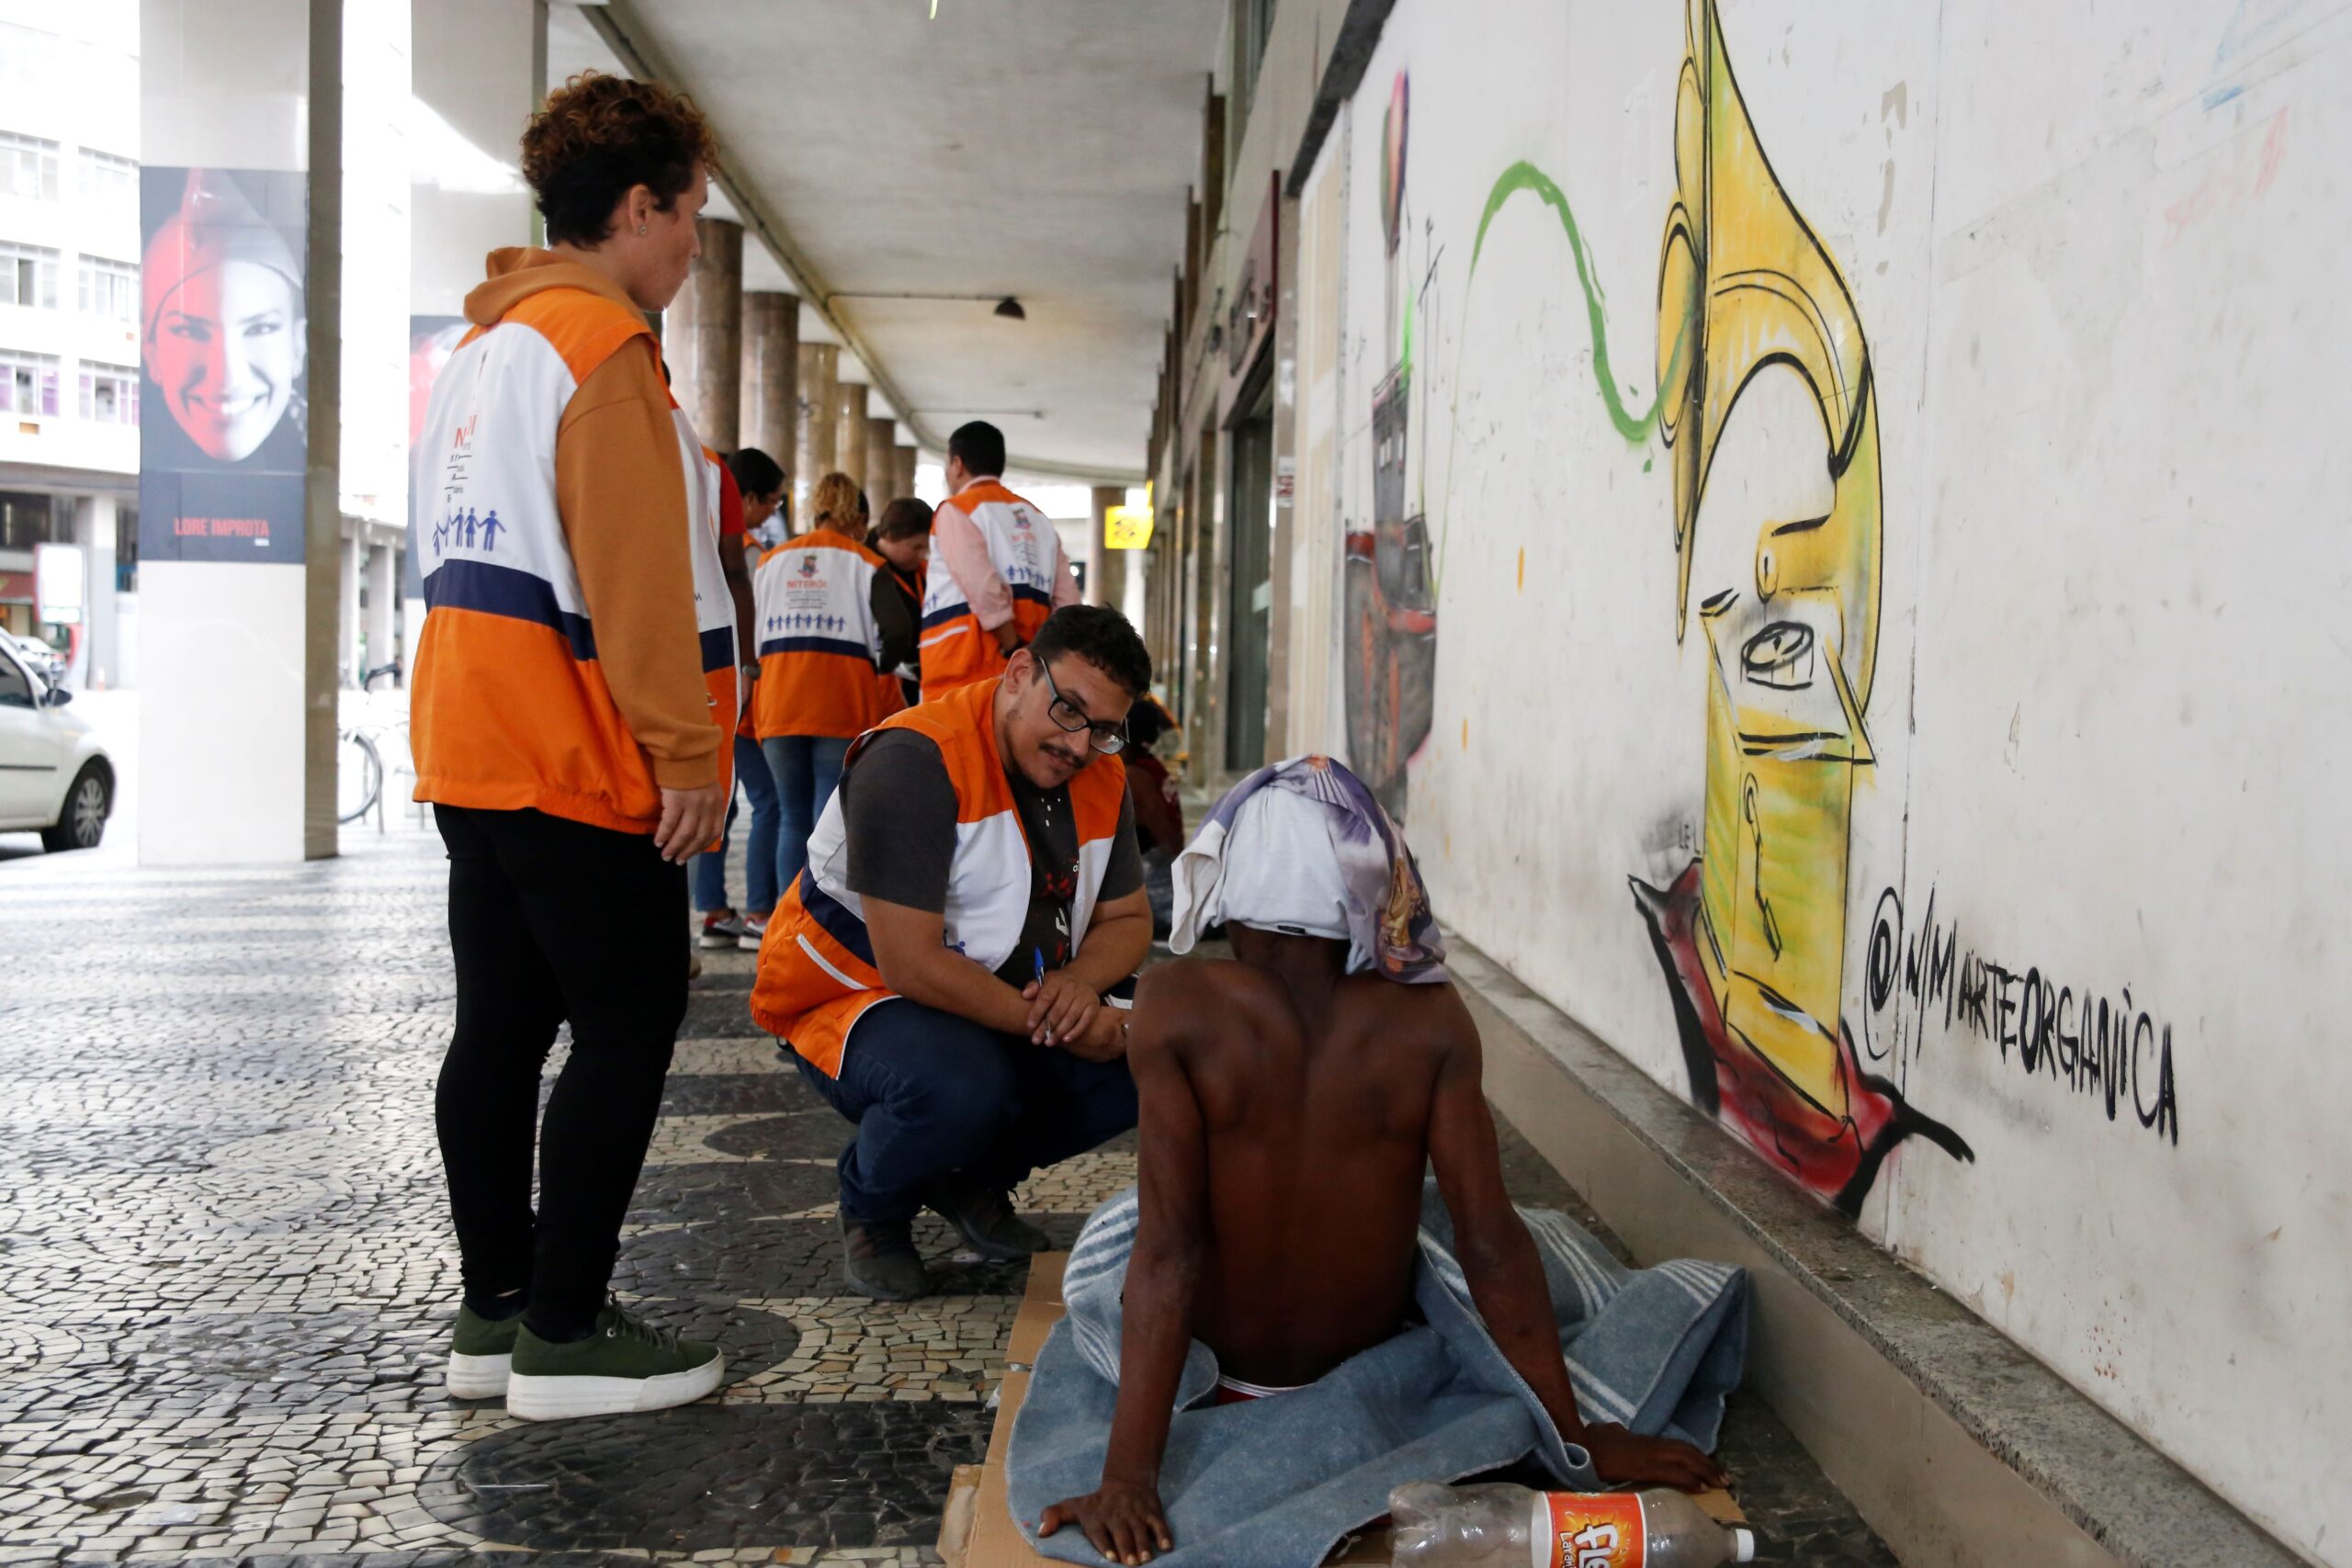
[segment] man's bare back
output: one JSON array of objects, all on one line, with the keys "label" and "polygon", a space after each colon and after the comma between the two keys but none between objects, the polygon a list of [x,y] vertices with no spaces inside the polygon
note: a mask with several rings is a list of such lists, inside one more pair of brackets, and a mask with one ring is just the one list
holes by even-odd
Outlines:
[{"label": "man's bare back", "polygon": [[1475,1025],[1451,984],[1408,986],[1345,972],[1344,942],[1229,927],[1237,962],[1184,960],[1148,971],[1138,988],[1128,1054],[1140,1096],[1138,1218],[1124,1290],[1120,1389],[1100,1488],[1046,1509],[1040,1534],[1075,1523],[1101,1552],[1134,1564],[1173,1544],[1156,1486],[1188,1341],[1200,1338],[1230,1377],[1277,1387],[1308,1383],[1401,1329],[1410,1309],[1424,1168],[1432,1167],[1454,1225],[1455,1252],[1487,1330],[1570,1444],[1583,1446],[1604,1481],[1700,1488],[1724,1483],[1724,1472],[1692,1446],[1582,1420],[1566,1373],[1539,1257],[1504,1188]]},{"label": "man's bare back", "polygon": [[1151,974],[1155,994],[1174,1003],[1163,1041],[1198,1106],[1205,1156],[1207,1220],[1213,1241],[1193,1305],[1192,1330],[1234,1378],[1275,1387],[1302,1386],[1394,1335],[1409,1314],[1431,1106],[1439,1071],[1469,1021],[1451,986],[1403,987],[1369,976],[1336,979],[1326,1017],[1306,1018],[1282,978],[1252,964],[1185,959]]}]

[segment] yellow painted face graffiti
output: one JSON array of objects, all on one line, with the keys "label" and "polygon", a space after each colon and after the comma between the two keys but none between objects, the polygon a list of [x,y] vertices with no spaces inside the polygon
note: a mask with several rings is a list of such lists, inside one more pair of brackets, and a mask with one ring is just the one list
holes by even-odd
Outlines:
[{"label": "yellow painted face graffiti", "polygon": [[1848,1088],[1838,1055],[1854,768],[1872,761],[1863,722],[1874,677],[1883,534],[1878,427],[1869,351],[1851,297],[1833,261],[1780,186],[1761,149],[1721,45],[1714,0],[1690,0],[1674,129],[1678,196],[1668,216],[1659,267],[1659,427],[1671,454],[1679,569],[1678,639],[1689,623],[1695,526],[1712,461],[1736,404],[1758,374],[1783,366],[1801,378],[1820,414],[1833,497],[1826,515],[1758,518],[1752,581],[1703,585],[1699,613],[1711,652],[1699,955],[1724,1024],[1803,1095],[1835,1118],[1847,1114]]}]

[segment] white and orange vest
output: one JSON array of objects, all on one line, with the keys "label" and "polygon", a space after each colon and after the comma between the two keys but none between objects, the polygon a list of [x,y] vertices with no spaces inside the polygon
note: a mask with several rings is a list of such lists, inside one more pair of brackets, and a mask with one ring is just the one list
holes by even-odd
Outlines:
[{"label": "white and orange vest", "polygon": [[[419,641],[413,741],[420,775],[416,798],[488,809],[528,809],[622,831],[652,832],[662,807],[650,762],[619,714],[597,660],[596,638],[559,513],[554,480],[558,427],[577,388],[634,336],[651,333],[636,311],[581,288],[555,288],[528,296],[492,326],[472,329],[436,378],[413,458],[410,547],[421,567],[428,611]],[[673,401],[685,487],[697,623],[679,635],[697,635],[713,725],[730,734],[739,720],[734,605],[719,562],[720,483],[717,463]],[[719,786],[731,792],[731,742],[717,747]]]},{"label": "white and orange vest", "polygon": [[[751,1010],[755,1021],[827,1075],[837,1076],[855,1021],[868,1008],[893,997],[876,968],[859,896],[849,888],[843,790],[836,788],[808,840],[807,867],[778,904],[762,943]],[[993,707],[997,681],[972,683],[891,716],[851,748],[842,771],[845,784],[872,734],[908,728],[934,741],[944,761],[956,800],[956,837],[944,913],[944,942],[991,972],[1012,955],[1028,916],[1033,871],[1027,840],[996,744]],[[1115,757],[1096,756],[1068,785],[1080,844],[1076,896],[1070,910],[1072,951],[1081,946],[1109,864],[1125,795],[1124,767]]]},{"label": "white and orange vest", "polygon": [[879,556],[850,536],[819,529],[783,543],[762,557],[753,578],[761,676],[752,692],[754,734],[761,739],[780,736],[854,737],[905,705],[896,679],[876,670],[881,637],[871,609],[875,574],[888,568]]},{"label": "white and orange vest", "polygon": [[[967,513],[986,547],[989,561],[1011,592],[1014,625],[1023,644],[1033,639],[1052,611],[1059,546],[1053,525],[1041,511],[994,479],[974,483],[941,505]],[[922,697],[927,701],[955,688],[1003,674],[1007,662],[991,632],[981,626],[953,571],[935,558],[925,583],[919,645]]]}]

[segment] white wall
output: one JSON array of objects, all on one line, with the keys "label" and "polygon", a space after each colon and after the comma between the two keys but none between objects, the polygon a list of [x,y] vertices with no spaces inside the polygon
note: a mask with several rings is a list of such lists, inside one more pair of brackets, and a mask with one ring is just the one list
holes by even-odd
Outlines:
[{"label": "white wall", "polygon": [[[2352,834],[2322,809],[2352,758],[2352,684],[2334,598],[2352,572],[2333,368],[2352,355],[2352,318],[2336,292],[2352,104],[2335,85],[2352,15],[2301,0],[2188,0],[2158,9],[1724,0],[1718,36],[1764,164],[1742,152],[1738,100],[1691,78],[1688,164],[1677,179],[1677,98],[1690,39],[1679,6],[1492,0],[1473,29],[1445,0],[1402,0],[1302,199],[1301,513],[1294,600],[1321,648],[1293,665],[1298,730],[1378,775],[1387,747],[1410,751],[1398,791],[1442,917],[1666,1084],[1719,1108],[1720,1120],[2316,1562],[2352,1562],[2352,1374],[2338,1327],[2352,1275],[2352,1071],[2327,995],[2347,942]],[[1413,340],[1402,515],[1425,517],[1429,570],[1417,571],[1409,528],[1377,529],[1372,399],[1404,351],[1408,298]],[[1380,212],[1385,118],[1399,72],[1410,82],[1401,245],[1390,262]],[[1697,319],[1665,242],[1681,184],[1712,266]],[[1674,467],[1704,447],[1682,613]],[[1658,425],[1661,361],[1702,367],[1723,430],[1670,394]],[[1523,160],[1561,193],[1583,251],[1536,183],[1498,186]],[[1388,570],[1341,564],[1353,530]]]}]

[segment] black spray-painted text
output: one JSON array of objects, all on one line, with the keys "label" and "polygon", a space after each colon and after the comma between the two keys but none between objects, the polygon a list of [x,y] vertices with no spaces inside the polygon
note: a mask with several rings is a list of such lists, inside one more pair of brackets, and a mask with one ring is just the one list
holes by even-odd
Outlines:
[{"label": "black spray-painted text", "polygon": [[1880,895],[1871,936],[1866,972],[1865,1047],[1880,1061],[1906,1045],[1916,1055],[1928,1026],[1961,1027],[1998,1046],[2002,1060],[2102,1104],[2110,1122],[2127,1114],[2177,1147],[2180,1126],[2174,1075],[2172,1026],[2134,1003],[2129,985],[2111,995],[2065,983],[2037,966],[2004,963],[1962,946],[1956,923],[1938,925],[1932,887],[1922,919],[1907,933],[1903,900],[1891,886]]}]

